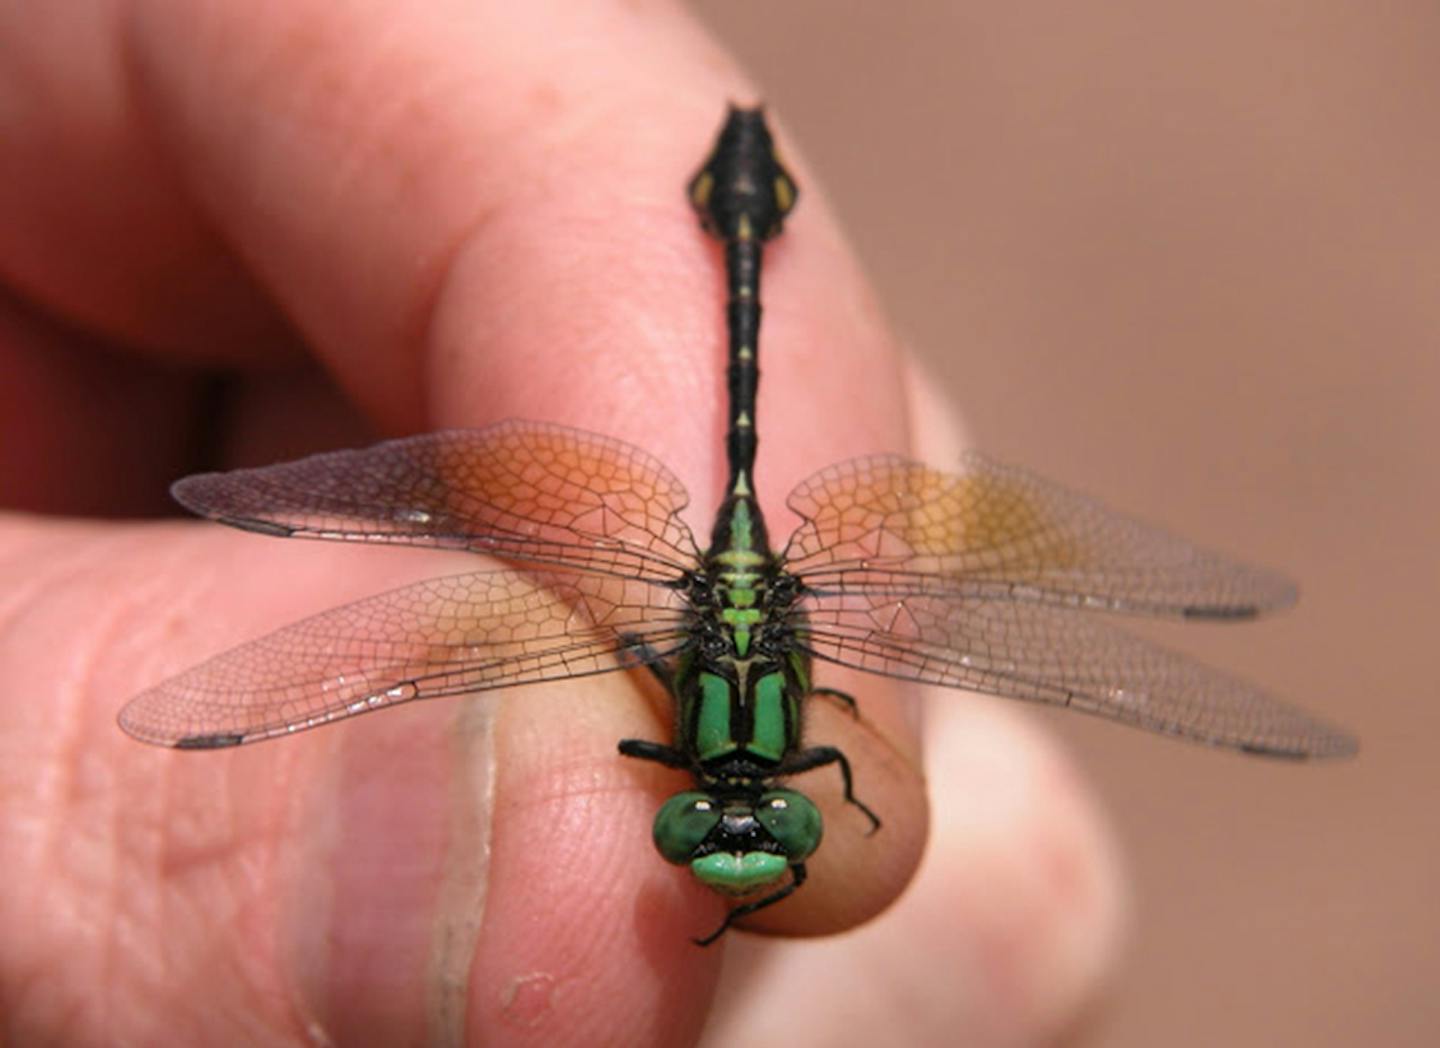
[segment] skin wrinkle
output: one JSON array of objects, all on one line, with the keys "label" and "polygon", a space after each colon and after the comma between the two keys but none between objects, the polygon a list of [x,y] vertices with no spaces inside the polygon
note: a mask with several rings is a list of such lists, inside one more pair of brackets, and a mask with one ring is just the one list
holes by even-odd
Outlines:
[{"label": "skin wrinkle", "polygon": [[[271,883],[283,883],[283,871],[286,855],[292,846],[294,815],[292,800],[296,791],[289,786],[293,780],[294,761],[286,759],[277,759],[272,766],[270,778],[286,802],[268,806],[261,812],[262,840],[269,845],[259,850],[258,863],[267,873],[257,880],[267,880]],[[264,936],[263,964],[256,965],[257,973],[268,973],[269,994],[281,996],[287,1006],[281,1016],[290,1019],[296,1029],[304,1029],[308,1027],[298,1001],[295,984],[279,974],[285,971],[279,956],[280,950],[276,934]],[[258,894],[251,896],[256,906],[278,911],[278,901]],[[278,917],[268,923],[272,929],[284,925]],[[264,927],[266,922],[258,921],[257,925]],[[278,764],[279,774],[273,774]]]},{"label": "skin wrinkle", "polygon": [[[217,876],[232,866],[247,884],[263,877],[263,866],[272,860],[278,843],[284,838],[285,814],[281,808],[261,813],[253,833],[232,817],[236,828],[202,847],[191,847],[179,852],[162,846],[167,838],[164,813],[173,811],[173,802],[167,799],[182,790],[194,799],[184,780],[188,770],[183,760],[161,761],[161,781],[154,790],[143,791],[157,801],[153,818],[137,821],[150,828],[153,845],[142,849],[149,858],[140,864],[156,871],[161,879],[170,883]],[[254,936],[245,934],[245,929],[264,923],[256,920],[255,911],[246,905],[247,893],[243,888],[231,893],[236,903],[228,919],[236,934],[222,936],[222,940],[254,941]],[[268,950],[254,955],[253,964],[246,967],[246,984],[255,998],[274,995],[265,973],[276,969]],[[233,810],[227,779],[217,767],[214,772],[217,784],[206,804],[217,811]],[[151,926],[170,926],[200,930],[195,921],[183,918],[177,922],[163,916],[149,918]],[[244,851],[236,851],[232,838],[237,834],[253,839],[253,862]],[[135,825],[137,811],[124,812],[126,825]],[[217,911],[212,906],[202,910],[213,919]],[[277,764],[282,770],[291,767],[283,758]],[[270,767],[273,771],[278,762],[272,759]],[[194,811],[186,817],[196,818]]]},{"label": "skin wrinkle", "polygon": [[[0,594],[10,599],[0,599],[0,640],[4,640],[8,634],[12,633],[28,610],[36,601],[36,597],[46,591],[48,579],[36,575],[27,582],[26,574],[9,570],[10,564],[6,565],[5,586],[0,586]],[[29,560],[30,546],[21,551],[27,555],[11,558],[16,562],[23,563]]]},{"label": "skin wrinkle", "polygon": [[[243,1031],[249,1028],[275,1032],[271,1024],[252,1003],[275,995],[268,983],[279,976],[279,970],[251,932],[254,923],[247,905],[254,897],[247,887],[254,879],[250,869],[250,852],[273,846],[274,841],[256,840],[239,849],[233,845],[234,828],[239,822],[235,791],[230,776],[215,772],[216,785],[206,800],[207,809],[214,808],[231,828],[222,842],[196,851],[191,860],[177,865],[164,847],[156,856],[162,879],[182,890],[164,894],[160,907],[162,926],[182,928],[210,943],[245,943],[247,948],[226,953],[228,980],[243,987],[245,991],[227,1004],[239,1014],[218,1016],[229,1027]],[[171,796],[177,790],[189,788],[181,781],[180,762],[166,762],[164,795]],[[190,886],[205,881],[214,885],[199,903],[198,894]],[[168,981],[187,978],[167,961]],[[174,811],[175,803],[167,800],[166,809]],[[204,924],[196,920],[197,913],[207,918]]]},{"label": "skin wrinkle", "polygon": [[[91,575],[95,565],[109,565],[109,543],[83,542],[73,545],[73,556],[62,558],[55,568],[36,579],[34,585],[22,589],[20,601],[15,604],[10,621],[0,632],[12,632],[25,617],[25,609],[36,606],[53,612],[53,607],[43,601],[29,603],[38,593],[53,589],[64,592]],[[38,791],[58,796],[76,797],[71,787],[75,777],[75,764],[87,751],[81,740],[91,727],[84,717],[57,717],[64,734],[53,739],[52,751],[71,755],[69,759],[51,764],[52,776],[44,782],[35,784]],[[64,671],[58,678],[57,695],[47,696],[45,700],[71,708],[82,703],[90,690],[84,682],[92,673],[103,650],[94,630],[88,630],[86,643],[71,648],[72,657],[64,661]],[[60,823],[48,823],[41,827],[40,851],[63,856],[69,829]],[[112,624],[124,614],[118,610],[111,615]],[[65,868],[61,859],[55,866]]]},{"label": "skin wrinkle", "polygon": [[[75,657],[66,663],[67,672],[58,679],[58,693],[70,696],[67,705],[83,705],[84,696],[91,691],[103,692],[104,676],[100,669],[107,654],[120,647],[119,639],[127,634],[126,623],[134,613],[136,603],[122,598],[92,614],[86,625],[86,642],[71,649]],[[62,737],[59,749],[72,753],[72,760],[65,764],[73,770],[75,761],[82,760],[88,751],[80,739],[92,728],[84,717],[75,717],[70,733]],[[91,559],[95,562],[108,566],[116,561],[109,548],[111,542],[96,545],[100,553]],[[88,573],[73,565],[70,574],[71,582]],[[70,800],[79,795],[71,793]]]},{"label": "skin wrinkle", "polygon": [[[143,937],[142,928],[158,925],[152,913],[158,906],[158,898],[136,890],[121,877],[116,877],[115,934],[105,937],[104,947],[106,1003],[122,994],[121,986],[126,982],[137,982],[152,988],[155,980],[144,978],[140,973],[150,974],[157,961],[154,957],[134,956]],[[148,870],[154,866],[164,835],[164,826],[159,814],[163,804],[163,792],[158,790],[142,790],[142,801],[147,807],[112,805],[109,830],[114,849],[116,870]],[[150,905],[141,909],[146,900]],[[142,875],[132,874],[136,880]]]}]

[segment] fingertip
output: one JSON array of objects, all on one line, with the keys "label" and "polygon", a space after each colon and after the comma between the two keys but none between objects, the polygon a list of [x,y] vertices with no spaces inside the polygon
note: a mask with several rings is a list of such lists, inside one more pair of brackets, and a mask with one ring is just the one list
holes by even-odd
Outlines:
[{"label": "fingertip", "polygon": [[656,735],[654,713],[626,674],[612,674],[536,689],[506,700],[498,722],[487,894],[469,978],[468,1030],[480,1040],[491,1041],[502,1031],[517,1043],[580,1043],[601,1029],[618,1044],[686,1043],[698,1036],[719,973],[720,952],[696,948],[690,939],[711,919],[703,913],[710,901],[682,870],[666,865],[652,848],[649,831],[656,804],[657,775],[616,753],[618,738]]},{"label": "fingertip", "polygon": [[934,801],[930,844],[913,883],[888,914],[845,936],[799,942],[751,939],[736,944],[743,963],[726,970],[711,1034],[718,1043],[745,1043],[784,1022],[801,1022],[812,1043],[851,1043],[857,1030],[885,1030],[890,1042],[913,1044],[1065,1044],[1090,1015],[1111,973],[1123,924],[1124,898],[1109,837],[1087,790],[1071,774],[1061,752],[1014,710],[994,701],[951,693],[937,694],[927,708],[927,755]]},{"label": "fingertip", "polygon": [[807,861],[807,881],[787,899],[739,922],[738,929],[771,935],[802,936],[833,935],[862,925],[883,913],[902,895],[921,862],[930,828],[929,793],[908,708],[915,696],[897,695],[895,686],[872,678],[864,682],[863,715],[858,719],[847,710],[813,695],[807,702],[805,744],[835,745],[850,762],[855,798],[882,821],[877,830],[859,805],[846,802],[839,766],[826,766],[786,780],[786,786],[806,793],[820,808],[825,823],[821,845]]}]

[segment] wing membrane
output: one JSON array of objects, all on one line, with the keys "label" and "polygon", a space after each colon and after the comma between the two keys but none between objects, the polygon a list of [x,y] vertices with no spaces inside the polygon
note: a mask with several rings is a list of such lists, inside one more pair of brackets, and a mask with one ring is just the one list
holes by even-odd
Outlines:
[{"label": "wing membrane", "polygon": [[900,598],[865,598],[852,594],[814,597],[803,602],[807,622],[796,625],[800,644],[818,658],[886,675],[1074,708],[1107,718],[1216,745],[1254,752],[1298,757],[1339,756],[1353,752],[1356,744],[1348,735],[1242,681],[1123,632],[1103,620],[1044,603],[919,595]]},{"label": "wing membrane", "polygon": [[1038,601],[1135,613],[1211,618],[1242,618],[1294,602],[1294,585],[1278,574],[1230,561],[1029,473],[970,452],[958,474],[945,474],[900,457],[879,456],[846,461],[812,476],[793,491],[787,504],[804,519],[785,551],[787,567],[814,590],[896,596],[923,594]]},{"label": "wing membrane", "polygon": [[331,452],[266,467],[191,476],[174,485],[174,497],[194,512],[230,525],[274,535],[470,549],[532,562],[552,563],[658,581],[673,579],[694,563],[697,553],[693,536],[678,514],[689,501],[684,487],[660,462],[640,449],[609,438],[559,426],[511,420],[480,430],[444,431],[384,442],[365,449]]},{"label": "wing membrane", "polygon": [[683,642],[684,608],[673,590],[638,581],[583,573],[493,571],[431,579],[335,608],[223,653],[137,696],[120,711],[120,727],[142,741],[184,748],[231,746],[289,733],[404,702],[525,683],[590,675],[670,654]]}]

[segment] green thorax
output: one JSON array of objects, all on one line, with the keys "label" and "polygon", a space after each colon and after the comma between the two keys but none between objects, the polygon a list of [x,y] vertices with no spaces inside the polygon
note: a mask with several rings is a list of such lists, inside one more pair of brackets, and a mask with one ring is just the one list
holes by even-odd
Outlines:
[{"label": "green thorax", "polygon": [[763,514],[750,488],[748,470],[737,471],[729,494],[718,511],[710,548],[705,558],[705,566],[711,582],[717,624],[731,641],[730,650],[736,660],[754,660],[758,654],[755,643],[774,607],[770,599],[772,584],[779,569],[770,548]]},{"label": "green thorax", "polygon": [[768,545],[763,516],[742,475],[718,513],[711,547],[703,562],[711,596],[696,625],[701,641],[679,664],[676,678],[681,741],[694,759],[710,767],[738,761],[758,769],[776,766],[798,744],[801,700],[809,688],[809,667],[802,655],[774,642],[783,633],[783,613],[776,587],[781,572]]}]

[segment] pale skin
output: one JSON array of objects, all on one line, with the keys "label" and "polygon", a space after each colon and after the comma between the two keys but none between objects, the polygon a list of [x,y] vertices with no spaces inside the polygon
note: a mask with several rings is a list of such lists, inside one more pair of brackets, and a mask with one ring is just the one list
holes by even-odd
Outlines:
[{"label": "pale skin", "polygon": [[[682,192],[730,101],[757,98],[717,48],[677,10],[601,4],[112,3],[13,6],[0,15],[0,38],[29,45],[0,55],[11,101],[1,198],[0,489],[8,511],[0,520],[0,724],[0,1031],[21,1042],[114,1043],[690,1043],[709,1023],[718,1042],[788,1026],[836,1037],[999,1044],[1054,1038],[1071,1029],[1104,981],[1121,909],[1112,858],[1087,794],[1052,747],[996,702],[946,694],[929,707],[930,824],[915,762],[914,697],[875,678],[818,671],[819,682],[847,688],[894,750],[831,717],[856,765],[856,789],[886,822],[874,838],[829,798],[838,785],[822,770],[799,784],[823,800],[830,833],[805,889],[755,923],[785,936],[840,932],[903,900],[852,937],[802,943],[739,934],[706,951],[689,942],[717,924],[723,904],[649,849],[649,819],[685,776],[619,758],[616,739],[666,737],[663,709],[644,673],[617,674],[486,698],[421,704],[229,753],[177,753],[140,746],[113,724],[123,699],[164,676],[295,618],[408,580],[475,565],[258,538],[197,521],[113,522],[75,514],[160,515],[167,482],[191,468],[257,463],[390,435],[523,417],[605,432],[650,449],[687,484],[702,544],[722,480],[723,311],[719,253],[688,212]],[[803,196],[765,263],[758,489],[777,542],[789,532],[785,490],[819,466],[878,449],[947,454],[946,422],[913,402],[924,384],[908,370],[777,111],[777,135]],[[729,965],[721,1015],[710,1015],[725,953],[769,959],[761,979]],[[218,408],[197,376],[207,367],[235,374]]]}]

